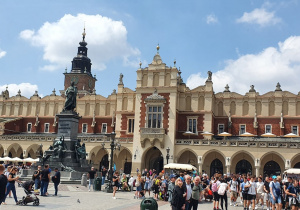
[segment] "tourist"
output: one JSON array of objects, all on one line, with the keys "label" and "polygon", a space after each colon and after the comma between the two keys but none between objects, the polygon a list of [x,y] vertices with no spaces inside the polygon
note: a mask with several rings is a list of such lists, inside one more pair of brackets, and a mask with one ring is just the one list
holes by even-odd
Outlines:
[{"label": "tourist", "polygon": [[50,181],[50,175],[49,166],[47,163],[44,167],[44,168],[41,172],[40,176],[41,184],[40,195],[42,196],[46,196],[47,189]]},{"label": "tourist", "polygon": [[259,208],[258,207],[259,201],[261,202],[261,208],[264,209],[264,183],[262,181],[262,177],[258,177],[258,182],[256,183],[257,187],[256,201],[256,205],[255,209]]},{"label": "tourist", "polygon": [[289,197],[289,203],[292,208],[292,210],[297,210],[299,205],[297,198],[297,194],[300,193],[299,186],[299,184],[297,180],[295,180],[294,179],[293,184],[289,185],[286,191],[286,193]]},{"label": "tourist", "polygon": [[130,191],[134,190],[133,189],[133,185],[134,179],[132,174],[128,182],[128,184],[130,188]]},{"label": "tourist", "polygon": [[118,171],[116,171],[113,176],[112,178],[113,184],[112,182],[113,190],[113,199],[116,199],[115,195],[116,193],[116,191],[119,185],[119,180],[120,180]]},{"label": "tourist", "polygon": [[159,189],[161,182],[161,180],[159,176],[158,176],[153,180],[154,184],[154,197],[157,201],[158,199]]},{"label": "tourist", "polygon": [[58,188],[58,186],[60,182],[60,171],[59,173],[58,168],[55,168],[55,174],[52,178],[52,180],[54,184],[55,192],[54,196],[57,196]]},{"label": "tourist", "polygon": [[122,185],[122,190],[127,191],[129,190],[128,187],[126,174],[124,173],[123,173],[121,181]]},{"label": "tourist", "polygon": [[219,199],[218,188],[221,183],[219,180],[219,178],[220,177],[216,176],[212,184],[211,183],[213,195],[213,209],[216,210],[214,209],[219,209]]},{"label": "tourist", "polygon": [[[8,166],[7,167],[7,168],[4,174],[8,179],[8,177],[11,171],[11,169],[14,167],[10,165]],[[11,191],[9,193],[9,198],[12,198]]]},{"label": "tourist", "polygon": [[89,192],[91,191],[90,187],[91,188],[92,185],[92,189],[93,191],[94,189],[94,181],[97,176],[97,173],[94,169],[94,167],[91,167],[91,172],[90,170],[87,174],[87,178],[89,179]]},{"label": "tourist", "polygon": [[172,210],[178,210],[185,209],[185,204],[184,191],[182,187],[183,183],[181,178],[177,178],[175,182],[175,186],[171,203]]},{"label": "tourist", "polygon": [[218,187],[218,194],[221,200],[221,208],[224,209],[223,206],[223,202],[225,202],[225,209],[227,210],[228,206],[227,201],[227,195],[228,185],[223,177],[220,181],[221,183]]},{"label": "tourist", "polygon": [[280,184],[277,180],[277,178],[276,176],[272,176],[273,181],[271,181],[269,185],[270,189],[270,200],[272,204],[272,210],[275,210],[275,206],[276,206],[276,210],[280,210],[281,203],[282,203],[281,201],[280,190],[281,192],[280,187],[281,189]]},{"label": "tourist", "polygon": [[238,192],[239,187],[238,182],[236,179],[236,176],[233,176],[231,181],[229,183],[229,187],[230,197],[231,195],[230,200],[230,206],[237,206],[236,199],[237,201],[238,194],[239,190]]},{"label": "tourist", "polygon": [[2,204],[6,205],[5,200],[10,191],[12,191],[16,205],[18,202],[16,193],[15,182],[16,180],[17,182],[19,178],[17,175],[16,177],[17,169],[16,167],[13,167],[10,172],[8,176],[8,182],[6,187],[6,191],[3,202]]},{"label": "tourist", "polygon": [[203,191],[204,197],[204,201],[210,200],[209,201],[211,202],[213,199],[213,194],[212,189],[211,191],[208,185]]},{"label": "tourist", "polygon": [[192,187],[191,180],[191,176],[187,175],[185,177],[185,182],[184,184],[186,188],[186,192],[185,205],[185,209],[188,210],[190,209],[190,201],[192,193]]},{"label": "tourist", "polygon": [[286,202],[285,207],[286,208],[288,208],[289,204],[289,201],[292,196],[287,193],[287,190],[290,185],[293,185],[293,182],[292,177],[288,177],[287,180],[287,182],[285,182],[283,188],[284,186],[284,191],[286,196],[285,197]]},{"label": "tourist", "polygon": [[142,182],[141,176],[140,172],[137,176],[136,183],[135,181],[136,190],[134,198],[139,199],[141,190],[142,190],[141,182]]},{"label": "tourist", "polygon": [[102,178],[102,185],[104,185],[106,177],[107,171],[108,170],[104,167],[103,167],[101,172]]},{"label": "tourist", "polygon": [[40,181],[40,175],[42,170],[40,164],[35,172],[34,170],[33,179],[34,177],[35,186],[35,190],[38,190],[39,189]]},{"label": "tourist", "polygon": [[196,176],[193,181],[194,181],[194,183],[192,187],[192,193],[190,201],[190,207],[189,209],[197,210],[198,206],[198,202],[201,201],[201,194],[202,188],[200,184],[200,177],[198,176]]},{"label": "tourist", "polygon": [[7,183],[8,182],[7,178],[4,174],[5,167],[2,165],[0,165],[0,204],[1,206],[2,202],[5,202],[5,195]]},{"label": "tourist", "polygon": [[168,200],[171,204],[172,197],[173,191],[174,193],[175,184],[176,176],[173,174],[171,174],[170,177],[170,181],[168,185],[168,194],[169,198],[168,196]]},{"label": "tourist", "polygon": [[249,189],[248,192],[247,199],[248,201],[247,206],[248,210],[251,202],[252,202],[252,209],[254,210],[255,208],[256,192],[257,188],[255,180],[255,175],[251,176],[251,177],[250,181],[248,181],[245,187]]},{"label": "tourist", "polygon": [[146,195],[147,190],[150,198],[151,184],[150,180],[151,182],[150,178],[151,180],[150,175],[151,174],[147,173],[145,179],[145,188],[144,186],[145,192],[145,197]]},{"label": "tourist", "polygon": [[271,208],[270,201],[270,189],[269,185],[270,179],[269,181],[269,176],[267,176],[265,177],[264,186],[264,197],[266,201],[267,210],[269,210],[270,206]]}]

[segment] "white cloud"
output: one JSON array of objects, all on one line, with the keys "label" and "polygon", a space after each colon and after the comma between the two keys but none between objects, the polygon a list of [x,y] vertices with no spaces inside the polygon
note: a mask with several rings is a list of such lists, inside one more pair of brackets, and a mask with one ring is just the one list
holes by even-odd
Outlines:
[{"label": "white cloud", "polygon": [[[28,98],[32,96],[35,92],[36,91],[38,90],[38,86],[33,84],[27,83],[22,83],[18,84],[11,84],[0,86],[0,90],[1,92],[5,90],[6,90],[6,86],[9,92],[9,95],[10,97],[15,96],[17,95],[19,90],[21,91],[21,95],[26,97]],[[41,95],[40,95],[41,97],[43,96]]]},{"label": "white cloud", "polygon": [[[291,36],[283,42],[279,42],[277,48],[273,47],[266,48],[262,52],[255,54],[249,54],[241,56],[236,60],[227,60],[223,69],[213,73],[214,92],[223,92],[226,84],[229,84],[231,91],[241,93],[239,94],[244,94],[249,91],[250,85],[254,85],[256,90],[262,94],[275,90],[277,82],[281,82],[282,90],[286,90],[297,94],[300,90],[300,36]],[[191,89],[204,84],[207,77],[206,75],[202,75],[200,73],[190,75],[187,80],[187,84]]]},{"label": "white cloud", "polygon": [[0,58],[4,57],[6,55],[6,51],[4,51],[0,49]]},{"label": "white cloud", "polygon": [[275,16],[275,12],[269,12],[267,11],[263,8],[257,8],[252,11],[248,13],[246,12],[244,12],[243,16],[237,19],[236,21],[239,23],[244,23],[257,24],[263,27],[271,25],[274,25],[281,22],[281,19]]},{"label": "white cloud", "polygon": [[206,23],[209,24],[218,23],[218,18],[213,14],[211,14],[207,16],[206,19]]},{"label": "white cloud", "polygon": [[25,30],[20,33],[21,38],[30,42],[33,46],[42,47],[44,52],[43,58],[50,63],[40,68],[43,70],[52,71],[59,69],[61,70],[68,66],[75,55],[76,56],[78,44],[82,39],[82,35],[84,23],[85,23],[86,33],[87,34],[85,39],[88,44],[88,56],[93,62],[92,70],[102,70],[106,68],[106,63],[114,59],[122,59],[124,65],[132,65],[139,66],[135,61],[140,54],[140,51],[136,48],[132,47],[127,41],[127,31],[122,21],[116,21],[100,15],[93,15],[79,14],[75,16],[67,14],[56,22],[46,22],[37,31],[31,30]]}]

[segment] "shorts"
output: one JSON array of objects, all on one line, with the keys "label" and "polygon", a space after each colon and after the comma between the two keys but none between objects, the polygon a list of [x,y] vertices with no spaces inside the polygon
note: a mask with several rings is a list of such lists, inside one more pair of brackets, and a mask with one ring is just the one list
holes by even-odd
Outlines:
[{"label": "shorts", "polygon": [[238,195],[236,191],[231,191],[230,195],[232,196],[230,197],[237,198]]},{"label": "shorts", "polygon": [[242,194],[243,200],[248,200],[248,193],[244,193],[244,191]]},{"label": "shorts", "polygon": [[256,195],[248,194],[247,196],[247,200],[252,201],[250,200],[255,200],[256,199]]},{"label": "shorts", "polygon": [[270,193],[270,202],[274,205],[277,203],[281,204],[282,203],[281,198],[281,196],[275,196],[275,200],[274,200],[272,195]]},{"label": "shorts", "polygon": [[215,192],[213,192],[213,200],[215,201],[219,201],[220,196],[219,195],[217,191]]},{"label": "shorts", "polygon": [[256,195],[256,199],[264,199],[264,195],[263,194],[265,193],[257,193]]},{"label": "shorts", "polygon": [[270,200],[270,196],[269,193],[264,193],[264,198],[267,202],[268,201]]}]

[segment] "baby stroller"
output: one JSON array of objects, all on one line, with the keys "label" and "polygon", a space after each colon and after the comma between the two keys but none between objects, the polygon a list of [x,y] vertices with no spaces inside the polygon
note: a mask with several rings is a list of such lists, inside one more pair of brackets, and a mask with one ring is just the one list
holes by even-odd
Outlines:
[{"label": "baby stroller", "polygon": [[24,191],[26,194],[26,196],[23,196],[22,200],[19,200],[17,204],[20,205],[27,205],[29,203],[33,202],[33,206],[39,206],[39,198],[34,194],[32,194],[32,187],[34,184],[34,182],[32,181],[27,181],[23,183],[19,183],[22,185],[20,185],[24,190]]}]

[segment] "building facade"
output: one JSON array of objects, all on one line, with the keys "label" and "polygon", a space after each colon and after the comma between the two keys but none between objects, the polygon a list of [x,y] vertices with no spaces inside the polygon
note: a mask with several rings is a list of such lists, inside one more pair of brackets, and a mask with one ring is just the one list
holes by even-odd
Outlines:
[{"label": "building facade", "polygon": [[[78,94],[76,111],[82,116],[79,123],[79,137],[86,145],[88,155],[87,159],[98,169],[109,164],[110,151],[102,147],[103,142],[109,148],[109,140],[102,134],[116,132],[116,138],[121,145],[121,149],[114,152],[114,161],[117,169],[123,168],[126,173],[136,172],[136,168],[161,170],[166,162],[189,163],[211,175],[215,172],[228,173],[276,174],[280,173],[286,169],[296,167],[300,168],[300,138],[284,137],[288,133],[299,135],[300,117],[300,94],[296,95],[287,91],[282,91],[279,82],[274,90],[261,95],[251,86],[249,92],[243,95],[230,91],[228,84],[222,93],[214,93],[212,78],[212,73],[208,71],[208,77],[205,84],[200,84],[196,89],[189,89],[181,78],[181,71],[175,66],[168,66],[163,62],[159,52],[159,46],[151,64],[143,68],[141,63],[137,72],[136,89],[132,90],[124,86],[122,73],[117,87],[107,98],[96,93],[95,86],[97,79],[92,75],[91,62],[87,55],[87,45],[84,32],[77,54],[73,59],[71,72],[64,72],[65,79],[64,88],[58,96],[55,90],[49,95],[42,98],[36,93],[29,98],[23,97],[20,91],[16,96],[9,96],[9,90],[3,91],[0,97],[0,156],[20,157],[24,158],[29,157],[36,158],[36,152],[41,145],[45,151],[52,145],[57,133],[58,121],[56,115],[62,111],[65,99],[64,92],[73,81],[78,89]],[[225,131],[233,135],[228,137],[218,136]],[[267,133],[273,133],[268,137],[262,137]],[[243,136],[246,132],[254,135]],[[167,161],[167,148],[169,152],[169,157]]]}]

